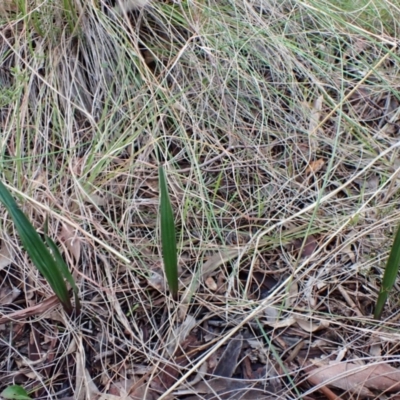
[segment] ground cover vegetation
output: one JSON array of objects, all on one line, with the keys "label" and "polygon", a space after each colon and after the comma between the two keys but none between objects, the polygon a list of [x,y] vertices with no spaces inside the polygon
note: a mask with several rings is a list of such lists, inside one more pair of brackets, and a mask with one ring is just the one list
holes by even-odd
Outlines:
[{"label": "ground cover vegetation", "polygon": [[[394,271],[382,279],[391,247],[395,242],[389,261],[398,268],[399,185],[400,57],[398,46],[400,8],[394,0],[306,0],[132,1],[121,3],[105,0],[1,0],[0,7],[0,178],[1,182],[0,229],[0,390],[5,398],[102,399],[306,399],[395,398],[400,390],[399,337],[399,289]],[[53,261],[67,264],[79,293],[80,306],[72,288],[63,309],[50,278],[40,273],[14,216],[22,218],[17,206],[25,214]],[[178,263],[178,288],[172,266]],[[384,285],[394,279],[392,290]]]}]

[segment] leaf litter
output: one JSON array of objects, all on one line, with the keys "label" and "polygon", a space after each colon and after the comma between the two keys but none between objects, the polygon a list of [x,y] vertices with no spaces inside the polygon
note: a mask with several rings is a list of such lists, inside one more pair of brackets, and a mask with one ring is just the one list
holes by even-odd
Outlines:
[{"label": "leaf litter", "polygon": [[81,251],[81,240],[78,236],[76,232],[70,227],[63,223],[62,228],[59,235],[62,242],[64,243],[67,250],[70,254],[75,262],[78,263],[80,259]]},{"label": "leaf litter", "polygon": [[21,291],[21,290],[16,287],[11,287],[4,283],[3,284],[0,288],[0,305],[4,305],[13,303],[14,300],[20,295]]},{"label": "leaf litter", "polygon": [[338,363],[333,363],[330,365],[317,368],[309,372],[308,378],[314,385],[328,385],[366,397],[374,397],[374,394],[369,389],[381,392],[392,392],[400,390],[400,371],[386,363],[366,365],[358,364],[350,362],[342,362]]},{"label": "leaf litter", "polygon": [[[25,207],[29,212],[31,203],[64,222],[59,235],[67,259],[80,274],[84,306],[80,320],[66,319],[38,274],[33,274],[28,260],[22,257],[2,209],[3,242],[12,250],[12,257],[0,250],[0,279],[4,296],[0,308],[0,335],[11,340],[0,344],[0,353],[13,358],[0,366],[2,384],[9,385],[21,378],[29,390],[46,384],[46,393],[54,399],[187,398],[350,398],[350,392],[382,399],[391,386],[390,379],[379,387],[382,376],[397,371],[398,294],[393,292],[382,325],[370,321],[392,227],[398,223],[397,178],[393,164],[398,157],[397,55],[389,36],[373,31],[378,23],[359,29],[365,18],[331,22],[328,5],[323,11],[304,3],[272,2],[267,13],[261,2],[236,2],[233,16],[230,3],[212,2],[212,7],[200,8],[194,2],[135,2],[146,7],[121,14],[115,2],[101,1],[96,8],[73,1],[69,15],[80,33],[71,40],[68,19],[60,10],[49,7],[51,18],[33,23],[30,18],[20,22],[16,7],[6,7],[8,21],[1,26],[0,46],[4,64],[1,75],[13,103],[23,105],[18,122],[11,118],[9,104],[2,103],[0,110],[5,160],[2,173],[27,201]],[[158,192],[153,187],[159,162],[168,163],[179,234],[181,265],[179,302],[173,302],[166,294],[157,233]],[[20,70],[30,79],[21,96],[15,85]],[[62,29],[37,33],[43,21],[46,28],[55,16]],[[43,356],[28,366],[20,361],[30,352]],[[44,7],[38,15],[29,3],[27,13],[39,19],[47,15]],[[397,10],[385,3],[394,22],[400,20]],[[346,385],[339,386],[337,377],[350,372]],[[34,224],[41,227],[40,217],[33,213]],[[379,365],[388,365],[395,371],[381,371]],[[77,233],[93,238],[84,243]],[[28,350],[28,338],[37,338]],[[317,201],[326,193],[330,201]],[[245,318],[258,310],[251,320]]]},{"label": "leaf litter", "polygon": [[0,271],[5,268],[9,266],[12,263],[13,259],[11,254],[9,250],[8,244],[3,240],[0,249]]}]

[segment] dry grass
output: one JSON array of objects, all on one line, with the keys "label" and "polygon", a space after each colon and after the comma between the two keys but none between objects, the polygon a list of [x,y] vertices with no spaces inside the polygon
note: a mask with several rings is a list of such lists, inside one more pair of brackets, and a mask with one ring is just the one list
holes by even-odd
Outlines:
[{"label": "dry grass", "polygon": [[[0,147],[1,175],[39,231],[48,214],[53,235],[62,248],[82,294],[82,315],[70,320],[55,302],[48,286],[36,272],[20,246],[8,215],[1,208],[0,280],[0,388],[19,382],[36,397],[57,399],[112,398],[112,396],[142,399],[237,398],[243,390],[255,386],[244,398],[330,398],[323,381],[308,379],[311,366],[335,361],[398,367],[398,293],[391,295],[381,324],[371,320],[393,230],[399,222],[398,197],[400,96],[398,36],[400,9],[387,0],[365,2],[276,0],[152,2],[144,9],[117,16],[109,3],[80,1],[8,1],[0,9]],[[165,163],[179,233],[178,244],[182,286],[179,303],[174,303],[163,287],[158,224],[158,163]],[[355,396],[350,387],[332,390],[344,398]],[[378,399],[384,390],[373,386],[370,393]],[[353,388],[360,398],[367,395]],[[233,398],[221,393],[232,390]]]}]

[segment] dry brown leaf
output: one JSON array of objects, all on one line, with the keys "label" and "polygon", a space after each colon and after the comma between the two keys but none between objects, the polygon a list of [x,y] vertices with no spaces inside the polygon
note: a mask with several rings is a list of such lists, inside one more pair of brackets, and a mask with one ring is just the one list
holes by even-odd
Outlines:
[{"label": "dry brown leaf", "polygon": [[[199,368],[195,376],[190,382],[190,386],[192,386],[204,380],[205,377],[208,371],[208,361],[210,360],[206,360]],[[189,394],[191,393],[190,391]]]},{"label": "dry brown leaf", "polygon": [[183,104],[179,102],[175,102],[175,103],[171,105],[174,109],[183,113],[186,113],[187,112],[186,108],[182,105]]},{"label": "dry brown leaf", "polygon": [[166,283],[164,277],[164,276],[160,270],[160,274],[158,271],[152,271],[151,275],[147,280],[148,285],[159,291],[163,291],[162,292],[166,290]]},{"label": "dry brown leaf", "polygon": [[337,354],[336,359],[335,361],[338,362],[344,360],[344,359],[348,352],[348,348],[347,347],[343,347],[341,350],[340,348]]},{"label": "dry brown leaf", "polygon": [[157,392],[156,394],[151,388],[149,388],[147,384],[143,384],[137,388],[132,394],[131,392],[129,399],[136,400],[156,400],[157,396]]},{"label": "dry brown leaf", "polygon": [[96,385],[93,381],[88,370],[85,366],[86,357],[81,340],[80,338],[77,344],[77,350],[75,354],[76,363],[75,382],[75,396],[76,400],[96,399],[100,393]]},{"label": "dry brown leaf", "polygon": [[97,193],[92,193],[94,194],[87,195],[89,201],[96,205],[100,207],[107,205],[109,201],[109,196],[104,195]]},{"label": "dry brown leaf", "polygon": [[309,333],[315,332],[321,329],[323,329],[329,327],[329,321],[323,320],[322,319],[319,323],[312,319],[308,320],[303,318],[299,316],[296,316],[295,319],[298,325],[305,331]]},{"label": "dry brown leaf", "polygon": [[360,178],[353,181],[360,187],[360,189],[365,191],[368,193],[374,193],[378,190],[380,182],[380,176],[379,176],[375,174],[370,174],[369,176]]},{"label": "dry brown leaf", "polygon": [[228,345],[221,357],[213,373],[213,374],[217,376],[231,378],[234,372],[237,367],[237,363],[242,347],[243,343],[243,339],[242,335],[238,335],[238,336],[231,340]]},{"label": "dry brown leaf", "polygon": [[42,314],[49,310],[53,307],[59,304],[58,298],[54,295],[47,299],[41,303],[9,314],[8,315],[4,315],[0,317],[0,324],[2,324],[14,320],[19,320],[27,318],[29,316]]},{"label": "dry brown leaf", "polygon": [[315,173],[322,169],[325,163],[324,159],[321,158],[310,162],[306,170],[306,174]]},{"label": "dry brown leaf", "polygon": [[203,264],[201,271],[201,276],[204,280],[205,279],[218,269],[218,267],[227,262],[238,256],[238,250],[226,250],[228,251],[218,252],[211,257],[209,259],[206,263]]},{"label": "dry brown leaf", "polygon": [[3,285],[0,289],[0,305],[3,305],[10,304],[18,297],[21,292],[17,287],[11,287],[5,284],[3,284]]},{"label": "dry brown leaf", "polygon": [[382,356],[382,348],[381,343],[375,343],[370,346],[369,354],[374,357],[377,358]]},{"label": "dry brown leaf", "polygon": [[100,396],[99,399],[108,400],[118,399],[119,400],[134,400],[129,393],[130,389],[135,383],[135,379],[129,379],[125,376],[120,378],[122,379],[112,381],[106,394]]},{"label": "dry brown leaf", "polygon": [[46,318],[51,319],[49,320],[57,321],[63,324],[65,324],[66,323],[65,318],[65,316],[60,309],[56,308],[57,309],[53,309],[49,314],[50,315],[46,315]]},{"label": "dry brown leaf", "polygon": [[[277,399],[276,395],[269,396],[267,395],[274,392],[274,388],[265,384],[262,389],[253,388],[254,384],[254,381],[250,381],[227,378],[217,378],[205,382],[201,382],[194,386],[194,391],[197,395],[188,397],[185,400],[197,400],[199,399],[218,400],[228,399],[232,400],[236,399],[247,400],[264,400]],[[199,394],[209,394],[200,398]]]},{"label": "dry brown leaf", "polygon": [[[115,312],[114,317],[119,319],[122,324],[126,329],[126,333],[132,335],[130,336],[135,337],[135,334],[132,329],[133,327],[138,333],[140,332],[135,320],[128,321],[128,319],[126,315],[123,311],[120,303],[117,299],[114,293],[111,291],[106,293],[110,303],[112,305]],[[105,266],[105,271],[110,288],[113,287],[113,280],[107,257],[99,255],[103,262]]]},{"label": "dry brown leaf", "polygon": [[253,356],[254,356],[263,364],[268,365],[268,368],[266,368],[265,375],[267,378],[275,377],[278,375],[272,364],[271,364],[269,360],[270,358],[268,351],[263,342],[257,339],[246,339],[247,342],[250,347],[253,351],[252,350]]},{"label": "dry brown leaf", "polygon": [[74,157],[73,161],[71,164],[71,171],[74,176],[81,177],[85,166],[86,160],[86,158],[84,157]]},{"label": "dry brown leaf", "polygon": [[[324,394],[327,400],[341,400],[342,398],[338,396],[329,389],[329,388],[325,386],[322,386],[318,387],[319,392],[320,391]],[[319,383],[316,381],[314,381],[313,377],[309,377],[308,380],[309,382],[315,386],[319,386]]]},{"label": "dry brown leaf", "polygon": [[29,337],[28,346],[28,353],[29,363],[34,364],[35,364],[39,362],[45,362],[48,356],[49,355],[43,352],[43,351],[41,339],[40,335],[36,329],[31,329]]},{"label": "dry brown leaf", "polygon": [[264,314],[266,317],[269,324],[273,324],[278,320],[281,313],[276,307],[268,306],[264,309]]},{"label": "dry brown leaf", "polygon": [[130,396],[121,395],[115,395],[107,393],[104,393],[97,397],[97,400],[130,400],[134,399]]},{"label": "dry brown leaf", "polygon": [[170,344],[167,346],[167,350],[171,356],[174,354],[177,348],[177,346],[181,345],[188,336],[193,328],[196,326],[197,320],[192,316],[188,315],[183,323],[182,323],[176,328],[171,332]]},{"label": "dry brown leaf", "polygon": [[298,283],[295,281],[294,281],[290,284],[289,289],[288,303],[289,305],[293,305],[296,303],[298,296],[299,291],[298,287]]},{"label": "dry brown leaf", "polygon": [[214,292],[217,291],[218,287],[213,277],[209,277],[205,279],[205,284],[210,290]]},{"label": "dry brown leaf", "polygon": [[223,264],[229,261],[238,256],[238,250],[225,250],[227,251],[218,252],[209,258],[208,261],[203,264],[200,271],[195,276],[191,276],[183,280],[184,285],[188,285],[186,290],[182,297],[180,306],[178,316],[181,321],[185,319],[188,307],[190,303],[191,299],[193,295],[197,290],[200,284],[202,279],[206,280],[210,276]]},{"label": "dry brown leaf", "polygon": [[322,95],[316,99],[313,104],[311,112],[308,130],[309,136],[310,149],[314,154],[318,149],[317,128],[319,124],[321,116],[322,107],[323,101],[323,97]]},{"label": "dry brown leaf", "polygon": [[266,322],[264,323],[267,325],[274,328],[281,328],[288,327],[296,323],[296,319],[293,317],[289,317],[282,320],[273,322],[272,323]]},{"label": "dry brown leaf", "polygon": [[348,362],[342,362],[318,368],[310,372],[309,376],[314,384],[333,386],[347,391],[351,391],[363,396],[369,396],[372,394],[368,389],[376,390],[381,392],[386,391],[396,391],[400,390],[400,371],[388,364],[360,365]]},{"label": "dry brown leaf", "polygon": [[77,234],[72,228],[67,225],[63,223],[62,228],[60,234],[60,238],[61,240],[65,245],[68,251],[72,256],[75,261],[75,262],[79,262],[81,250],[81,241]]},{"label": "dry brown leaf", "polygon": [[12,258],[10,253],[8,247],[4,241],[3,241],[2,245],[0,249],[0,271],[4,268],[8,266],[12,263]]},{"label": "dry brown leaf", "polygon": [[346,245],[348,246],[343,247],[342,252],[343,255],[342,255],[341,259],[344,265],[349,259],[354,265],[356,261],[356,255],[352,248],[352,245],[350,244]]},{"label": "dry brown leaf", "polygon": [[318,247],[318,240],[313,235],[309,235],[311,236],[308,236],[302,250],[301,257],[304,258],[311,256],[315,251]]},{"label": "dry brown leaf", "polygon": [[365,183],[365,189],[369,191],[370,192],[374,193],[378,190],[380,182],[380,176],[376,175],[378,174],[374,174],[369,177],[368,178]]},{"label": "dry brown leaf", "polygon": [[306,240],[302,239],[296,239],[292,242],[290,244],[295,252],[300,252],[301,250],[301,258],[305,258],[311,256],[317,248],[318,246],[318,241],[314,235],[310,235],[308,236],[307,236]]},{"label": "dry brown leaf", "polygon": [[339,291],[343,297],[346,301],[346,302],[349,306],[359,317],[363,317],[364,316],[363,314],[358,307],[354,302],[351,297],[347,292],[345,288],[340,284],[338,284],[337,287]]},{"label": "dry brown leaf", "polygon": [[312,107],[310,121],[308,132],[311,134],[316,132],[313,132],[317,126],[320,120],[322,108],[323,100],[323,95],[322,95],[315,99],[315,100]]}]

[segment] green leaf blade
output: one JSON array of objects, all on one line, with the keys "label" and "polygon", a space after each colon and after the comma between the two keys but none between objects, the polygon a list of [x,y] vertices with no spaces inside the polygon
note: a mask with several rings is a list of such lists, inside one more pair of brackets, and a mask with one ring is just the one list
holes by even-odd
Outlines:
[{"label": "green leaf blade", "polygon": [[[47,281],[60,301],[67,313],[71,314],[73,309],[63,274],[60,269],[61,268],[56,259],[50,252],[41,238],[26,216],[19,208],[16,202],[2,182],[0,180],[0,201],[5,206],[11,217],[19,234],[22,245],[36,267]],[[73,279],[66,265],[65,265],[67,272],[70,276],[67,280]],[[73,285],[75,290],[76,285]]]},{"label": "green leaf blade", "polygon": [[52,239],[45,234],[45,240],[52,253],[55,260],[55,263],[62,275],[68,282],[72,288],[74,293],[76,312],[79,315],[81,307],[78,294],[80,293],[71,274],[69,270],[67,265],[62,257],[58,248]]},{"label": "green leaf blade", "polygon": [[1,392],[0,397],[1,395],[4,399],[11,400],[31,400],[31,398],[28,394],[24,388],[18,385],[13,385],[9,386]]},{"label": "green leaf blade", "polygon": [[160,211],[162,252],[165,271],[169,288],[174,299],[176,299],[178,294],[178,279],[176,233],[173,211],[168,191],[167,181],[165,175],[163,167],[159,165],[159,176],[160,198]]},{"label": "green leaf blade", "polygon": [[379,320],[380,318],[389,295],[390,290],[392,289],[396,280],[399,271],[400,263],[400,226],[399,224],[390,252],[385,269],[383,278],[381,286],[375,308],[374,314],[374,318]]}]

